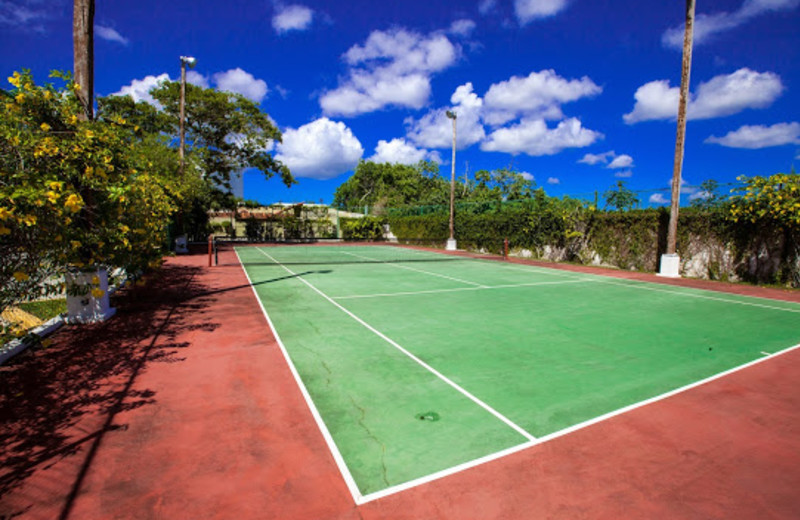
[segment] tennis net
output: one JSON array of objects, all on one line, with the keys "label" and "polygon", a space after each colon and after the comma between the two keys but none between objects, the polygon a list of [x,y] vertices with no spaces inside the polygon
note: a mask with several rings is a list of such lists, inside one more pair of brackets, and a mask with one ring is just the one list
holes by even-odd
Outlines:
[{"label": "tennis net", "polygon": [[419,240],[407,241],[403,243],[392,242],[324,240],[309,242],[252,242],[243,240],[215,238],[213,242],[213,265],[239,265],[239,260],[232,250],[248,251],[251,247],[259,251],[258,261],[253,261],[253,255],[248,253],[248,264],[267,265],[322,265],[368,263],[413,263],[462,261],[476,258],[503,259],[502,255],[488,253],[444,250],[444,243]]}]

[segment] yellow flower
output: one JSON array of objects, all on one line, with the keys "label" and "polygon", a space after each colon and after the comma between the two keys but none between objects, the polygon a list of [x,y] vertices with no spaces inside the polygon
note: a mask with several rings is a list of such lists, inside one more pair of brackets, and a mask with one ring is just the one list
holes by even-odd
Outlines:
[{"label": "yellow flower", "polygon": [[25,225],[29,227],[35,225],[37,220],[36,216],[34,215],[24,215],[26,216],[20,218],[20,222],[25,224]]},{"label": "yellow flower", "polygon": [[76,117],[78,116],[74,114],[70,116],[68,120],[69,124],[73,125],[77,124],[78,118]]},{"label": "yellow flower", "polygon": [[91,292],[92,296],[97,299],[97,298],[101,298],[105,293],[106,292],[101,289],[96,287],[91,290]]},{"label": "yellow flower", "polygon": [[21,282],[29,280],[29,275],[25,273],[20,271],[15,271],[12,276],[19,282]]},{"label": "yellow flower", "polygon": [[46,123],[42,123],[40,126],[40,129],[45,132],[48,132],[51,128],[51,126]]},{"label": "yellow flower", "polygon": [[51,204],[55,204],[57,201],[59,197],[59,195],[53,191],[47,191],[46,195],[48,199]]},{"label": "yellow flower", "polygon": [[22,104],[23,103],[25,99],[25,95],[21,93],[20,93],[15,96],[15,99],[18,104]]},{"label": "yellow flower", "polygon": [[87,129],[84,134],[86,138],[91,139],[95,137],[95,135],[93,131],[89,129]]},{"label": "yellow flower", "polygon": [[77,213],[84,205],[83,201],[79,195],[75,194],[70,194],[65,203],[65,207],[73,213]]},{"label": "yellow flower", "polygon": [[50,100],[52,96],[52,93],[49,91],[45,91],[44,95],[44,99],[46,100]]},{"label": "yellow flower", "polygon": [[12,211],[5,207],[0,207],[0,220],[6,220],[12,217]]},{"label": "yellow flower", "polygon": [[77,249],[81,246],[81,242],[80,241],[72,240],[71,243],[72,249]]},{"label": "yellow flower", "polygon": [[4,226],[0,225],[0,236],[5,235],[7,235],[11,233],[11,230],[8,228]]},{"label": "yellow flower", "polygon": [[99,285],[100,284],[100,280],[98,276],[96,275],[94,276],[93,277],[91,283],[95,285]]},{"label": "yellow flower", "polygon": [[60,190],[63,188],[64,182],[60,181],[51,181],[47,184],[51,189],[52,190]]},{"label": "yellow flower", "polygon": [[8,77],[8,82],[12,84],[13,86],[18,88],[20,85],[20,76],[18,72],[14,72],[12,76]]},{"label": "yellow flower", "polygon": [[94,172],[94,168],[91,166],[87,166],[85,169],[85,173],[87,176],[91,176]]}]

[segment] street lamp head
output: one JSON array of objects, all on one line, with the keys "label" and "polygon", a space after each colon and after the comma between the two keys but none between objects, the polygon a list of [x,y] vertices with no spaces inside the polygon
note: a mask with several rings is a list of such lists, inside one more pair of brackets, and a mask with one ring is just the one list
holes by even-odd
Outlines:
[{"label": "street lamp head", "polygon": [[451,119],[455,120],[457,117],[456,113],[448,110],[447,112],[446,110],[446,116],[450,119]]},{"label": "street lamp head", "polygon": [[181,56],[180,59],[182,63],[193,69],[196,64],[196,58],[187,56]]}]

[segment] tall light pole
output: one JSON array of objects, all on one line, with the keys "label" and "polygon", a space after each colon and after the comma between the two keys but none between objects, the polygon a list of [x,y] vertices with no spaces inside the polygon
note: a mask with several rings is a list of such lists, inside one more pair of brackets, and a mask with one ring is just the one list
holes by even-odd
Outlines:
[{"label": "tall light pole", "polygon": [[451,111],[446,111],[446,117],[452,120],[453,136],[452,152],[451,175],[450,198],[450,205],[449,228],[450,235],[446,245],[446,250],[457,250],[456,241],[454,237],[454,210],[455,188],[455,175],[456,153],[456,124],[457,116],[455,112]]},{"label": "tall light pole", "polygon": [[666,254],[662,255],[659,276],[674,277],[680,277],[680,258],[676,251],[677,232],[680,198],[680,190],[684,152],[686,121],[686,112],[688,100],[692,52],[693,30],[695,15],[695,0],[686,0],[685,27],[683,46],[681,84],[677,120],[677,130],[671,196],[671,205]]},{"label": "tall light pole", "polygon": [[180,170],[180,175],[182,176],[184,172],[185,156],[185,113],[186,67],[193,68],[196,63],[196,59],[194,57],[180,56],[181,68],[180,113],[179,117],[180,121],[180,146],[179,150]]}]

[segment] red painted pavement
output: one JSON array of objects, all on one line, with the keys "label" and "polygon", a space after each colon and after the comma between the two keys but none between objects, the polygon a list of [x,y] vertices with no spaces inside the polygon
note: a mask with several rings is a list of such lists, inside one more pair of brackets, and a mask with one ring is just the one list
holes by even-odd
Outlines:
[{"label": "red painted pavement", "polygon": [[285,363],[240,267],[206,267],[207,256],[171,258],[158,276],[145,287],[123,292],[116,300],[118,315],[102,325],[65,328],[54,335],[51,347],[30,350],[0,368],[0,518],[285,519],[407,519],[656,518],[795,519],[800,508],[800,351],[793,351],[705,385],[495,461],[358,507],[354,503]]}]

